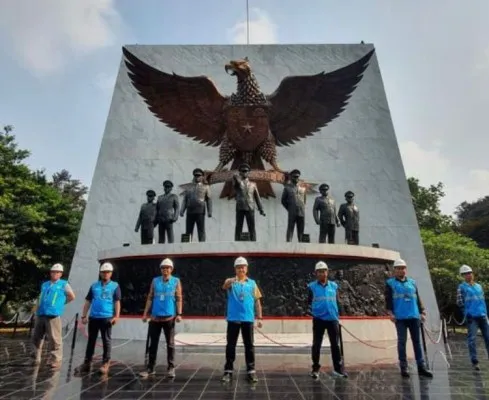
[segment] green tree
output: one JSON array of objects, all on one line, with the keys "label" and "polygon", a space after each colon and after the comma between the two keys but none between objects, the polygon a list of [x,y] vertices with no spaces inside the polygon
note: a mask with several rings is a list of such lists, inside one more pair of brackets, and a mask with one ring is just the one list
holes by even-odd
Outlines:
[{"label": "green tree", "polygon": [[440,209],[440,200],[445,196],[444,185],[440,182],[435,185],[431,185],[428,187],[421,186],[418,179],[411,177],[408,179],[408,183],[419,227],[423,229],[429,229],[438,232],[447,232],[454,229],[454,222],[451,217],[443,214]]},{"label": "green tree", "polygon": [[489,250],[480,248],[475,241],[456,232],[447,232],[439,234],[427,229],[422,229],[421,234],[425,252],[440,312],[447,316],[457,311],[456,300],[456,289],[458,285],[462,280],[459,274],[459,267],[464,264],[470,265],[474,269],[476,278],[485,288],[489,288]]},{"label": "green tree", "polygon": [[457,222],[460,232],[476,241],[482,248],[489,248],[489,196],[487,196],[471,203],[468,202],[464,202],[459,205],[455,213],[457,217]]},{"label": "green tree", "polygon": [[2,296],[0,310],[9,302],[19,303],[31,300],[38,295],[39,283],[44,276],[46,267],[55,262],[60,262],[69,267],[75,248],[77,235],[82,218],[86,188],[77,181],[73,181],[68,173],[61,171],[62,178],[49,183],[44,171],[31,171],[25,162],[29,155],[29,151],[19,149],[14,137],[11,126],[7,126],[0,134],[0,292]]}]

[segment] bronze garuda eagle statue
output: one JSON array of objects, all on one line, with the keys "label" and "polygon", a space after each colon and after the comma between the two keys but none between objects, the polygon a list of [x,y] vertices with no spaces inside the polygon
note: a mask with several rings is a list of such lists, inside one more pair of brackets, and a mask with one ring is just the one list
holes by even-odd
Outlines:
[{"label": "bronze garuda eagle statue", "polygon": [[[225,65],[225,71],[237,78],[237,91],[229,96],[222,95],[209,77],[203,76],[188,77],[166,73],[147,64],[123,47],[128,73],[133,85],[147,104],[149,109],[159,120],[178,133],[185,135],[207,146],[219,147],[219,164],[214,171],[221,171],[232,160],[231,170],[236,170],[241,163],[248,163],[252,170],[265,170],[263,160],[269,163],[274,171],[281,171],[278,164],[276,146],[288,146],[317,132],[341,114],[362,77],[374,52],[374,49],[358,60],[344,67],[328,73],[322,72],[314,75],[290,76],[284,78],[274,93],[267,95],[262,93],[247,58],[231,61]],[[257,182],[259,192],[262,197],[276,197],[269,182]],[[230,197],[233,193],[231,184],[227,183],[220,197]]]}]

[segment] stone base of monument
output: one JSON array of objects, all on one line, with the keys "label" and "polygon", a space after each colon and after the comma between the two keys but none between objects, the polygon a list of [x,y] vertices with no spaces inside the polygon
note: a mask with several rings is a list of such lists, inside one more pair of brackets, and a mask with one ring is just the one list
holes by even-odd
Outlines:
[{"label": "stone base of monument", "polygon": [[[175,263],[174,275],[181,279],[184,295],[184,319],[177,327],[177,346],[223,347],[225,342],[226,322],[224,318],[226,307],[226,298],[221,286],[226,278],[234,276],[233,260],[240,255],[246,257],[249,264],[249,276],[255,279],[263,294],[263,328],[255,332],[256,345],[260,347],[283,349],[290,351],[310,348],[312,340],[312,319],[305,316],[307,308],[307,283],[315,279],[314,264],[321,260],[327,262],[329,269],[329,277],[339,285],[343,339],[346,353],[348,345],[354,348],[359,344],[395,361],[395,348],[396,334],[395,327],[386,316],[384,295],[385,280],[389,275],[393,260],[399,257],[398,252],[374,247],[305,243],[212,242],[208,243],[186,243],[125,246],[100,252],[98,261],[110,261],[115,267],[113,279],[119,282],[123,294],[121,320],[113,334],[113,338],[146,340],[147,325],[142,323],[141,318],[150,284],[153,278],[160,275],[159,263],[168,256]],[[330,347],[326,335],[323,347]],[[94,269],[94,279],[97,273]]]}]

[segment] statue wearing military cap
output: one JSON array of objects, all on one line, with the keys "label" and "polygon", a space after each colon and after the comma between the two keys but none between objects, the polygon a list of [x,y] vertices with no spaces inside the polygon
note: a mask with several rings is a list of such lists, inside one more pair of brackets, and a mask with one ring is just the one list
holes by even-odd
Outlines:
[{"label": "statue wearing military cap", "polygon": [[326,243],[326,238],[328,239],[328,243],[332,244],[335,243],[335,234],[336,226],[340,227],[340,222],[336,210],[336,204],[334,199],[329,194],[329,185],[324,183],[319,186],[320,195],[315,200],[313,208],[313,216],[316,224],[320,226],[319,243]]},{"label": "statue wearing military cap", "polygon": [[258,208],[261,215],[265,216],[265,214],[259,193],[256,184],[248,179],[250,168],[249,164],[242,164],[239,168],[239,173],[234,175],[233,178],[234,187],[236,194],[236,216],[235,237],[235,241],[240,241],[243,228],[244,219],[246,218],[246,221],[251,242],[252,241],[256,241],[255,216],[255,208]]},{"label": "statue wearing military cap", "polygon": [[345,239],[348,244],[355,245],[359,245],[359,219],[360,219],[358,206],[355,203],[354,198],[355,194],[351,191],[347,191],[345,194],[345,198],[346,202],[341,205],[338,212],[338,217],[342,226],[345,228]]},{"label": "statue wearing military cap", "polygon": [[179,213],[179,208],[180,208],[178,196],[172,192],[174,184],[168,180],[163,181],[164,194],[159,196],[156,205],[156,214],[154,224],[158,226],[158,232],[159,236],[158,241],[160,243],[165,243],[166,238],[170,244],[174,242],[174,237],[173,224],[177,221]]},{"label": "statue wearing military cap", "polygon": [[156,205],[154,201],[156,194],[154,190],[148,190],[146,193],[147,198],[147,202],[142,205],[140,209],[139,215],[137,220],[135,228],[135,232],[138,232],[141,227],[141,244],[152,244],[154,237],[154,221],[156,213]]},{"label": "statue wearing military cap", "polygon": [[288,215],[288,222],[286,236],[286,242],[291,242],[295,226],[297,226],[297,231],[298,241],[301,242],[304,231],[305,219],[306,189],[300,184],[299,180],[301,173],[298,169],[294,169],[289,174],[290,181],[285,186],[282,195],[281,202],[283,206],[287,211]]}]

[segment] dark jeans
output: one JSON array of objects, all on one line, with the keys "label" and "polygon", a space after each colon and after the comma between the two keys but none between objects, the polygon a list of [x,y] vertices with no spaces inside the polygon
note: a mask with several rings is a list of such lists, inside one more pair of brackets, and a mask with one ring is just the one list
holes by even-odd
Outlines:
[{"label": "dark jeans", "polygon": [[345,232],[347,244],[354,245],[359,245],[359,231],[357,230],[346,230]]},{"label": "dark jeans", "polygon": [[233,366],[236,356],[236,346],[240,331],[241,329],[241,333],[245,350],[245,359],[247,368],[247,372],[255,372],[255,360],[254,337],[254,326],[253,322],[229,322],[228,320],[227,327],[226,363],[224,368],[225,372],[233,372]]},{"label": "dark jeans", "polygon": [[206,238],[205,231],[205,214],[197,214],[187,213],[186,222],[186,233],[193,236],[194,226],[197,225],[197,230],[198,238],[199,242],[205,242]]},{"label": "dark jeans", "polygon": [[85,362],[91,362],[92,360],[99,331],[100,331],[102,339],[103,345],[103,363],[109,362],[111,357],[111,335],[112,329],[111,318],[89,318],[88,325],[88,341],[86,349]]},{"label": "dark jeans", "polygon": [[398,339],[398,353],[399,363],[401,370],[406,370],[408,366],[406,351],[407,331],[409,330],[416,360],[418,367],[424,367],[424,362],[423,353],[421,345],[421,341],[420,320],[412,318],[413,319],[403,319],[395,321]]},{"label": "dark jeans", "polygon": [[292,239],[295,226],[297,226],[297,233],[298,241],[302,243],[302,236],[304,232],[305,218],[300,216],[291,216],[289,213],[288,222],[286,236],[286,241],[290,243]]},{"label": "dark jeans", "polygon": [[143,245],[147,244],[151,244],[153,243],[154,233],[154,227],[150,228],[141,228],[140,235],[141,233],[141,244]]},{"label": "dark jeans", "polygon": [[148,329],[149,331],[149,342],[148,368],[154,368],[156,362],[159,342],[162,329],[163,330],[167,347],[167,362],[168,368],[174,368],[175,350],[175,319],[167,321],[150,321]]},{"label": "dark jeans", "polygon": [[328,239],[328,243],[333,244],[335,243],[335,231],[336,227],[334,224],[330,224],[320,223],[319,243],[326,243],[326,236]]},{"label": "dark jeans", "polygon": [[158,224],[158,228],[159,238],[158,243],[165,243],[165,237],[167,237],[168,241],[168,243],[173,243],[174,241],[173,223],[169,222],[159,222]]},{"label": "dark jeans", "polygon": [[245,211],[243,210],[237,210],[236,213],[235,241],[241,241],[241,234],[243,230],[243,225],[245,217],[250,237],[250,241],[256,241],[255,219],[255,215],[254,210]]},{"label": "dark jeans", "polygon": [[467,339],[469,352],[472,364],[478,364],[476,344],[477,330],[480,329],[484,342],[488,355],[489,357],[489,326],[486,317],[467,317],[467,326],[468,330],[467,335]]},{"label": "dark jeans", "polygon": [[315,372],[319,371],[321,367],[319,363],[320,359],[320,354],[324,335],[326,330],[330,342],[333,365],[335,371],[342,372],[343,368],[339,342],[339,321],[327,321],[315,318],[313,318],[313,342],[311,352],[313,365],[312,367]]}]

